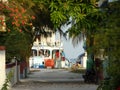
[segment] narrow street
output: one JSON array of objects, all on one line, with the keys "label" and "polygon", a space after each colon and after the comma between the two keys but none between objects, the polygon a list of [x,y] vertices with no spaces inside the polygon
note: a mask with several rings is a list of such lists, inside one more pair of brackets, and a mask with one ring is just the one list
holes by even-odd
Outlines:
[{"label": "narrow street", "polygon": [[97,86],[98,85],[90,84],[85,84],[83,81],[82,75],[77,73],[73,73],[67,70],[63,69],[42,69],[32,72],[29,74],[27,79],[23,79],[17,84],[13,86],[11,90],[96,90]]}]

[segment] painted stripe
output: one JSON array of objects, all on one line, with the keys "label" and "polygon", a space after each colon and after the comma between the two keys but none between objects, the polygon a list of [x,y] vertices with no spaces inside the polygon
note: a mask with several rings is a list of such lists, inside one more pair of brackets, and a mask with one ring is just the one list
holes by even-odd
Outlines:
[{"label": "painted stripe", "polygon": [[5,46],[0,46],[0,50],[5,50]]}]

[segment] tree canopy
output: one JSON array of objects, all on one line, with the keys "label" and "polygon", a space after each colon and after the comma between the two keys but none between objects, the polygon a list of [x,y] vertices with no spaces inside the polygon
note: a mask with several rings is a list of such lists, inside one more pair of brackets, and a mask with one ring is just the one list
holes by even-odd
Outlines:
[{"label": "tree canopy", "polygon": [[[62,31],[61,28],[62,25],[67,24],[67,25],[71,24],[71,28],[65,33],[69,33],[70,38],[71,38],[78,43],[80,41],[81,37],[86,37],[87,47],[87,51],[90,51],[94,53],[99,52],[99,49],[103,48],[104,50],[105,48],[105,55],[109,55],[109,61],[110,65],[108,70],[109,74],[113,77],[113,81],[115,81],[120,82],[120,80],[118,79],[120,75],[119,70],[120,69],[119,64],[120,58],[119,60],[120,52],[119,43],[120,37],[119,33],[120,25],[120,18],[119,20],[120,14],[120,8],[119,4],[120,4],[119,0],[118,1],[109,3],[107,7],[101,8],[97,7],[98,0],[10,0],[6,3],[0,2],[0,16],[5,14],[5,21],[3,17],[0,17],[0,26],[5,26],[7,31],[5,32],[0,32],[0,45],[5,45],[7,48],[7,55],[9,58],[15,56],[20,57],[25,59],[25,57],[29,57],[30,53],[29,52],[33,43],[36,31],[41,33],[42,34],[46,34],[44,27],[47,27],[52,30],[55,31],[57,30]],[[33,32],[33,28],[34,26],[35,30]],[[118,84],[118,83],[114,85],[116,85],[115,88]]]},{"label": "tree canopy", "polygon": [[[8,32],[12,32],[10,31],[16,32],[13,30],[18,30],[18,31],[23,33],[27,35],[29,38],[26,39],[30,42],[32,42],[28,44],[31,45],[34,40],[34,36],[36,31],[40,33],[41,34],[46,34],[44,27],[47,27],[54,31],[58,30],[61,31],[61,26],[65,24],[72,24],[72,28],[69,29],[68,32],[70,36],[71,39],[72,37],[75,42],[75,40],[78,42],[80,39],[82,35],[81,34],[88,36],[86,37],[91,37],[95,30],[93,30],[96,25],[97,25],[96,23],[99,18],[100,20],[99,16],[100,16],[97,5],[96,6],[97,1],[95,0],[56,0],[58,1],[52,0],[28,0],[30,1],[22,0],[13,0],[6,3],[1,3],[2,7],[1,11],[6,17],[7,34],[6,35],[9,36],[8,34],[13,34]],[[33,32],[33,27],[35,27],[35,29]],[[72,18],[72,19],[70,22],[69,19]],[[5,9],[2,8],[6,7],[5,8]],[[95,19],[96,21],[94,21]],[[75,39],[76,37],[77,39]]]},{"label": "tree canopy", "polygon": [[[33,41],[33,37],[32,26],[32,20],[36,19],[35,18],[33,14],[31,12],[31,8],[34,4],[33,2],[29,3],[24,0],[24,2],[20,0],[21,1],[17,0],[13,0],[11,1],[12,0],[5,2],[0,2],[0,14],[1,16],[5,16],[5,19],[2,18],[4,17],[0,17],[0,27],[5,26],[6,30],[6,32],[0,32],[0,37],[1,37],[0,41],[0,45],[5,45],[6,47],[7,60],[5,61],[7,61],[12,58],[15,57],[21,59],[22,57],[22,59],[30,56],[30,52],[29,54]],[[25,4],[27,5],[23,5],[23,3]],[[28,5],[27,6],[27,7],[24,6]]]}]

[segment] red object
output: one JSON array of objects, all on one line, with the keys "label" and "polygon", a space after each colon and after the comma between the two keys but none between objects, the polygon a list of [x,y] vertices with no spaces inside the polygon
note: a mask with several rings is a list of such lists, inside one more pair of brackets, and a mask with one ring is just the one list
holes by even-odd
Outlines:
[{"label": "red object", "polygon": [[17,64],[13,63],[9,63],[11,64],[6,64],[6,68],[11,68],[15,66]]},{"label": "red object", "polygon": [[65,57],[62,57],[62,61],[65,61]]},{"label": "red object", "polygon": [[23,70],[27,67],[27,63],[28,62],[24,61],[20,63],[20,73],[23,74]]},{"label": "red object", "polygon": [[32,16],[32,19],[35,19],[35,16]]},{"label": "red object", "polygon": [[19,31],[20,32],[22,32],[21,28]]},{"label": "red object", "polygon": [[59,51],[56,52],[56,57],[59,58]]},{"label": "red object", "polygon": [[120,86],[116,89],[119,90],[120,90]]},{"label": "red object", "polygon": [[5,50],[5,46],[0,46],[0,50]]},{"label": "red object", "polygon": [[54,60],[52,59],[45,59],[45,67],[50,67],[54,68]]}]

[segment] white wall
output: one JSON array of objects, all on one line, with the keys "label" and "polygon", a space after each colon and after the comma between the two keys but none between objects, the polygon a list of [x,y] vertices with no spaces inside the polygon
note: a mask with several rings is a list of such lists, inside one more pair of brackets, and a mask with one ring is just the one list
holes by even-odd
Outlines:
[{"label": "white wall", "polygon": [[66,58],[71,59],[77,58],[79,55],[84,53],[85,52],[83,48],[83,40],[80,40],[82,41],[77,44],[75,45],[77,46],[73,46],[72,39],[69,39],[67,35],[66,38],[67,36],[67,40],[63,37],[61,35],[61,39],[60,36],[59,32],[56,32],[56,40],[60,40],[63,44],[63,48],[65,53]]},{"label": "white wall", "polygon": [[[1,48],[0,48],[0,90],[1,90],[2,87],[5,80],[6,76],[5,76],[5,50],[1,50]],[[1,46],[0,46],[1,47]]]},{"label": "white wall", "polygon": [[63,40],[63,45],[64,51],[66,55],[67,58],[69,59],[73,59],[78,57],[79,55],[84,53],[83,45],[83,41],[82,41],[79,43],[74,47],[72,43],[72,42],[71,38],[70,40]]},{"label": "white wall", "polygon": [[87,52],[85,52],[85,55],[82,60],[82,64],[83,68],[85,68],[86,70],[87,64]]}]

